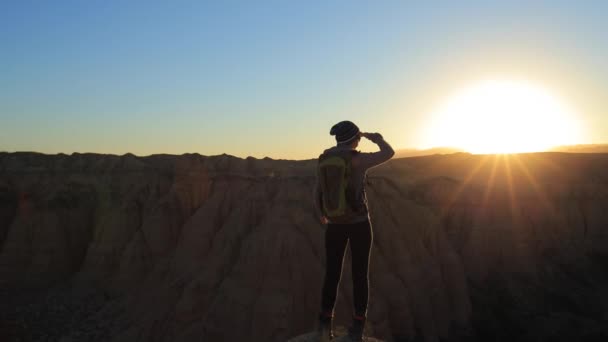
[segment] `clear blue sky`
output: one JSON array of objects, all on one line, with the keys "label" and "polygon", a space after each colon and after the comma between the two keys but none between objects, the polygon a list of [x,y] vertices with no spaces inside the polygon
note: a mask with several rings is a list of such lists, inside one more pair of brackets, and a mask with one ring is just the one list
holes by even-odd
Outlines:
[{"label": "clear blue sky", "polygon": [[4,1],[0,2],[0,151],[81,152],[153,154],[196,152],[207,155],[226,152],[232,155],[297,159],[316,157],[321,149],[333,143],[328,130],[337,120],[350,119],[366,131],[380,131],[395,148],[418,147],[421,129],[433,107],[450,93],[471,81],[499,75],[529,79],[546,86],[581,112],[585,123],[591,128],[585,142],[608,142],[608,119],[605,100],[608,96],[608,6],[606,2],[514,1],[446,2],[372,1],[241,1],[162,1]]}]

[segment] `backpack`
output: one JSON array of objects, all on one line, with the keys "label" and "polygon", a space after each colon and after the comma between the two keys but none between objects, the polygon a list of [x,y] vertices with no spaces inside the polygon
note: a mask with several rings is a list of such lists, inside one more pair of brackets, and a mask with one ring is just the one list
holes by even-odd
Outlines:
[{"label": "backpack", "polygon": [[353,202],[353,195],[349,188],[349,182],[352,171],[351,163],[353,155],[358,152],[353,150],[339,150],[326,152],[319,156],[318,165],[318,176],[321,192],[322,204],[321,209],[324,215],[332,222],[336,223],[346,221],[355,214],[352,204]]}]

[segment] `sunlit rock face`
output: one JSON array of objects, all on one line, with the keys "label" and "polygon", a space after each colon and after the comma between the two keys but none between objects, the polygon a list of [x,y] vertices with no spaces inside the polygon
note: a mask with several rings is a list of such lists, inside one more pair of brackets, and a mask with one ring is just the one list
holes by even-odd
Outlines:
[{"label": "sunlit rock face", "polygon": [[[115,341],[284,341],[312,330],[318,308],[324,268],[323,228],[313,213],[312,198],[316,162],[191,155],[116,156],[91,154],[49,155],[30,153],[1,153],[0,158],[0,287],[46,287],[58,281],[70,280],[76,288],[98,286],[121,297],[128,309],[120,314],[112,332]],[[368,172],[367,192],[374,234],[370,273],[371,291],[367,331],[382,340],[417,338],[427,341],[452,340],[516,340],[525,341],[603,338],[608,332],[608,201],[608,154],[574,154],[546,153],[506,156],[458,154],[395,159]],[[347,255],[336,311],[336,325],[349,326],[352,297],[350,259]]]}]

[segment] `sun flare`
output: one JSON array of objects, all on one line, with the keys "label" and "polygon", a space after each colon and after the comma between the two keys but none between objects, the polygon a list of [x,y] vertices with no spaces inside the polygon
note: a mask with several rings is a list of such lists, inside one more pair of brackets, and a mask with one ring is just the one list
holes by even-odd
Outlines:
[{"label": "sun flare", "polygon": [[513,153],[543,151],[555,146],[580,143],[581,134],[580,127],[575,113],[545,89],[526,82],[504,81],[485,81],[466,88],[451,97],[433,113],[430,124],[425,135],[425,148],[444,146],[461,148],[472,153]]}]

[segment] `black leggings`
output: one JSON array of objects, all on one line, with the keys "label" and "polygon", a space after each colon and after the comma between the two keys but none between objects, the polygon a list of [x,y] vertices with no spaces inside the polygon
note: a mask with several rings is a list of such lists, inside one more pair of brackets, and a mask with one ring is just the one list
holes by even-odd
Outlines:
[{"label": "black leggings", "polygon": [[342,272],[343,260],[347,242],[350,242],[352,261],[353,301],[356,316],[366,316],[368,300],[368,274],[370,251],[373,238],[372,229],[369,220],[361,222],[350,224],[328,224],[325,236],[326,262],[326,271],[322,295],[322,312],[327,313],[332,313],[334,308],[339,284]]}]

